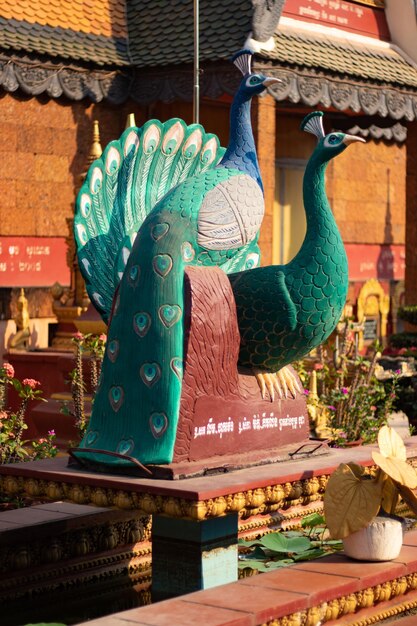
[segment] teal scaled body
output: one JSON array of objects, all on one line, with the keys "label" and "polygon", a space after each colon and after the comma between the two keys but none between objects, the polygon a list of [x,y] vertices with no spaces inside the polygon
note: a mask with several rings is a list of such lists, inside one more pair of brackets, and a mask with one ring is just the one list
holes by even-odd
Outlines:
[{"label": "teal scaled body", "polygon": [[229,276],[236,301],[238,320],[241,337],[240,364],[274,372],[302,357],[324,341],[331,334],[340,318],[346,301],[348,285],[348,271],[347,258],[342,240],[327,199],[325,188],[325,170],[329,160],[341,153],[350,142],[363,140],[341,133],[331,133],[325,137],[322,125],[322,112],[314,112],[306,117],[302,125],[303,130],[317,134],[318,144],[306,167],[303,183],[303,194],[307,225],[305,238],[297,255],[286,265],[271,266]]}]

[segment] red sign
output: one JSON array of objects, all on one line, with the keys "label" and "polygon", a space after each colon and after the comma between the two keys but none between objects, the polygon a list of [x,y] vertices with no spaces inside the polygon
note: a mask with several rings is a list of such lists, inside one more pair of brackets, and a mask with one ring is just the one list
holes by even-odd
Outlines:
[{"label": "red sign", "polygon": [[349,266],[349,279],[353,281],[361,281],[373,278],[385,280],[403,280],[405,272],[405,249],[404,245],[379,245],[357,244],[345,244]]},{"label": "red sign", "polygon": [[70,285],[70,273],[66,261],[67,245],[64,237],[17,237],[0,237],[0,287],[48,287],[57,282],[64,286]]},{"label": "red sign", "polygon": [[390,36],[384,10],[358,4],[344,0],[286,0],[283,11],[283,15],[294,18],[317,23],[377,38],[383,40],[390,41]]}]

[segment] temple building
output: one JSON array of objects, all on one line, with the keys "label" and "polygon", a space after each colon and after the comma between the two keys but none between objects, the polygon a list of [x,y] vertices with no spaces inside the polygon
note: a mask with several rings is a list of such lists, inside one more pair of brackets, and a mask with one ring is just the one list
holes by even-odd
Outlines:
[{"label": "temple building", "polygon": [[[260,239],[264,264],[288,262],[297,251],[305,232],[302,193],[302,174],[316,139],[298,130],[302,118],[314,108],[325,111],[325,130],[337,129],[364,137],[368,143],[355,145],[330,164],[327,171],[327,192],[347,250],[350,270],[349,299],[355,314],[370,315],[377,324],[368,328],[369,336],[397,329],[396,309],[404,299],[406,281],[408,303],[417,303],[417,175],[417,6],[415,0],[402,0],[400,12],[396,0],[215,0],[200,3],[200,123],[227,145],[230,103],[240,77],[229,58],[245,45],[255,51],[254,67],[282,81],[253,103],[253,124],[265,189],[266,213]],[[48,343],[47,326],[55,320],[57,302],[78,312],[86,304],[74,281],[74,262],[69,233],[75,198],[91,152],[94,120],[98,120],[102,147],[125,129],[127,114],[134,113],[137,126],[152,118],[182,117],[188,124],[193,121],[194,4],[192,0],[55,0],[0,0],[0,149],[3,153],[0,170],[0,314],[4,325],[13,312],[21,287],[25,288],[31,320],[38,320],[38,345]],[[49,291],[55,283],[55,306]]]}]

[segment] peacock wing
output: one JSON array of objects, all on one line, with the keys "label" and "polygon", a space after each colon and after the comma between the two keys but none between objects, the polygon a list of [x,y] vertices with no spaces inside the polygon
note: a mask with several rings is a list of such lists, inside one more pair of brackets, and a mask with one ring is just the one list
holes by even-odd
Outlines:
[{"label": "peacock wing", "polygon": [[230,280],[235,299],[239,327],[241,338],[241,348],[239,361],[242,365],[258,367],[264,367],[269,355],[268,351],[272,345],[277,346],[291,337],[291,331],[294,331],[297,325],[297,309],[286,284],[285,273],[282,266],[267,266],[228,275]]},{"label": "peacock wing", "polygon": [[175,118],[163,123],[152,119],[140,128],[132,127],[127,129],[118,140],[110,143],[101,157],[92,164],[77,199],[74,226],[79,266],[86,283],[87,291],[94,305],[107,323],[115,290],[124,271],[137,231],[158,200],[174,187],[190,177],[215,167],[224,153],[216,136],[205,132],[202,126],[195,124],[188,126],[181,120]]},{"label": "peacock wing", "polygon": [[205,195],[198,213],[197,237],[198,243],[205,250],[226,250],[240,248],[252,242],[257,236],[264,214],[264,201],[262,192],[255,180],[246,174],[238,173],[232,170],[230,176],[225,180],[219,183]]}]

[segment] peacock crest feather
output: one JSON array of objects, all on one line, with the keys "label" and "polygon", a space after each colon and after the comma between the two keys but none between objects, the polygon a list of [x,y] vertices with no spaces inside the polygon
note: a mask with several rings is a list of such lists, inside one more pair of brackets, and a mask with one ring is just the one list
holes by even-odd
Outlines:
[{"label": "peacock crest feather", "polygon": [[304,118],[301,124],[301,129],[305,131],[315,135],[317,138],[319,140],[325,137],[325,133],[323,125],[323,112],[319,111],[313,111]]},{"label": "peacock crest feather", "polygon": [[151,119],[141,128],[129,127],[117,141],[112,141],[103,152],[102,156],[93,163],[77,199],[74,226],[80,268],[86,283],[87,291],[94,305],[106,323],[109,318],[113,297],[125,268],[138,230],[159,200],[178,184],[190,177],[214,168],[221,159],[225,151],[220,145],[216,136],[206,132],[202,126],[195,124],[187,126],[181,119],[171,119],[164,123]]}]

